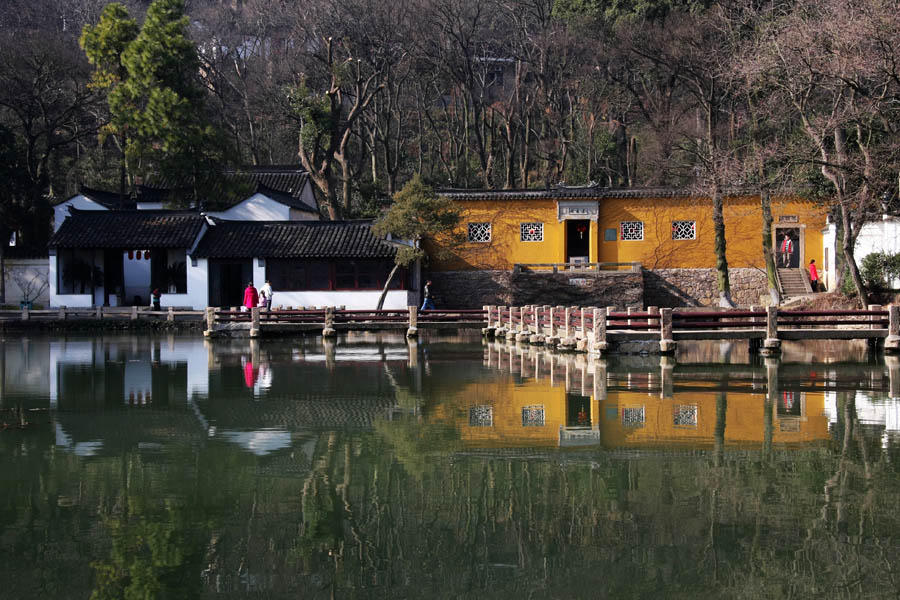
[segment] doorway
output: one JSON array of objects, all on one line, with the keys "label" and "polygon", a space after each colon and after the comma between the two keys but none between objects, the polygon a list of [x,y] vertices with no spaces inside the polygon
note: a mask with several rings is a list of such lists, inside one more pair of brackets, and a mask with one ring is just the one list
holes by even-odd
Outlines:
[{"label": "doorway", "polygon": [[566,262],[584,262],[586,263],[590,261],[590,220],[566,220]]},{"label": "doorway", "polygon": [[774,248],[777,268],[799,268],[804,249],[804,241],[801,228],[797,227],[777,227],[775,230],[775,237]]},{"label": "doorway", "polygon": [[220,307],[237,307],[243,304],[243,292],[247,284],[252,278],[252,266],[250,260],[209,260],[209,306]]}]

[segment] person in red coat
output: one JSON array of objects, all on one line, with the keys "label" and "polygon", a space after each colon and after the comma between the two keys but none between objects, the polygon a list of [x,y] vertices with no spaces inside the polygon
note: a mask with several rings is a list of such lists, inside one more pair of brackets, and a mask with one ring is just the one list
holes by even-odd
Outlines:
[{"label": "person in red coat", "polygon": [[811,288],[813,292],[819,292],[819,279],[814,259],[812,259],[809,264],[809,273]]},{"label": "person in red coat", "polygon": [[252,308],[257,306],[259,301],[258,293],[254,286],[252,281],[248,283],[246,290],[245,288],[243,305],[244,309],[248,311]]}]

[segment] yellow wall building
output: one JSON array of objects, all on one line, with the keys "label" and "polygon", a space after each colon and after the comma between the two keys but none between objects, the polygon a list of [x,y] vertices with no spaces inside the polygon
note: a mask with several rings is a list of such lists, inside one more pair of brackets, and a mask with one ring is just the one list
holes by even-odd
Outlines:
[{"label": "yellow wall building", "polygon": [[[474,384],[438,404],[428,420],[454,425],[464,445],[475,448],[554,447],[567,445],[567,434],[584,431],[594,436],[574,436],[577,446],[588,442],[608,448],[682,446],[699,449],[710,448],[715,444],[717,413],[720,391],[678,391],[670,398],[660,398],[658,393],[626,390],[611,391],[604,397],[567,393],[563,380],[553,382],[546,375],[541,379],[516,382],[510,379]],[[805,444],[829,439],[829,423],[825,408],[825,392],[782,392],[771,412],[771,442],[782,445]],[[724,443],[730,447],[761,447],[766,437],[766,419],[765,394],[728,391],[725,414]],[[474,398],[491,398],[488,402],[471,400]]]},{"label": "yellow wall building", "polygon": [[[714,234],[711,201],[676,190],[648,189],[555,188],[548,190],[503,191],[445,191],[440,193],[457,202],[463,213],[461,233],[466,240],[450,257],[432,264],[433,271],[478,269],[507,270],[518,264],[562,263],[571,262],[640,263],[645,269],[715,269]],[[824,211],[813,203],[799,198],[779,198],[772,201],[774,248],[778,248],[786,233],[792,240],[791,267],[806,266],[813,258],[822,266],[823,235],[826,219]],[[724,212],[729,268],[764,268],[762,241],[763,219],[759,196],[732,196],[726,199]]]}]

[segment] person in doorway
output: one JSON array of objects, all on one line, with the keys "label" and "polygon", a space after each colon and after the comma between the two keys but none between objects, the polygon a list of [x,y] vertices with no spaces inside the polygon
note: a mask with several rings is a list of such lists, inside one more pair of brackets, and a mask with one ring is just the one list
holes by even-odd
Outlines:
[{"label": "person in doorway", "polygon": [[258,293],[251,280],[247,286],[244,293],[243,310],[248,311],[254,307],[258,307],[259,297]]},{"label": "person in doorway", "polygon": [[815,293],[819,291],[819,279],[814,259],[811,260],[808,267],[811,287],[812,291]]},{"label": "person in doorway", "polygon": [[161,310],[161,295],[158,288],[154,288],[151,294],[151,306],[153,310],[157,311]]},{"label": "person in doorway", "polygon": [[423,295],[424,298],[422,306],[420,310],[433,310],[436,308],[433,301],[431,288],[432,284],[431,280],[427,280],[424,288]]},{"label": "person in doorway", "polygon": [[265,308],[269,312],[271,309],[272,301],[272,297],[273,291],[269,280],[266,280],[264,284],[260,289],[260,293],[261,299],[264,295],[265,300],[260,302],[260,306]]},{"label": "person in doorway", "polygon": [[794,247],[791,239],[788,234],[784,234],[779,249],[781,256],[781,265],[786,268],[790,266],[791,259]]}]

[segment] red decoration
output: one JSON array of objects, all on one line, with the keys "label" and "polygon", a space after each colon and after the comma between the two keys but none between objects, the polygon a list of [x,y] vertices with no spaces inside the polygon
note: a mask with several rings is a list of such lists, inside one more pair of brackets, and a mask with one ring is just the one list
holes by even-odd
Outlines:
[{"label": "red decoration", "polygon": [[144,258],[145,260],[149,260],[151,255],[150,250],[145,250],[144,253]]}]

